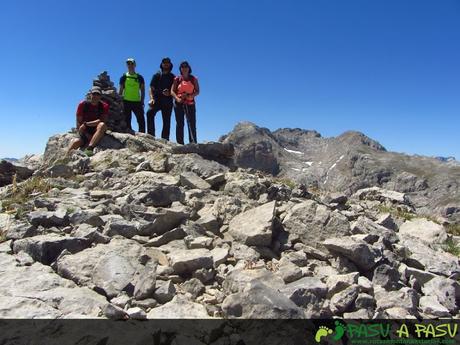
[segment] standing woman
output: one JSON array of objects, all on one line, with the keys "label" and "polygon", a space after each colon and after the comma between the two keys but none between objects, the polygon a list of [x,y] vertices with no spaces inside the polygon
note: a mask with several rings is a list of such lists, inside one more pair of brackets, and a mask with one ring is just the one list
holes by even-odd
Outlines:
[{"label": "standing woman", "polygon": [[189,143],[197,143],[196,126],[196,110],[194,98],[199,94],[199,86],[197,78],[191,74],[192,70],[188,62],[185,61],[180,64],[180,76],[175,77],[171,90],[171,94],[175,100],[175,108],[174,106],[176,122],[176,141],[180,144],[184,144],[184,115],[187,121],[189,137]]}]

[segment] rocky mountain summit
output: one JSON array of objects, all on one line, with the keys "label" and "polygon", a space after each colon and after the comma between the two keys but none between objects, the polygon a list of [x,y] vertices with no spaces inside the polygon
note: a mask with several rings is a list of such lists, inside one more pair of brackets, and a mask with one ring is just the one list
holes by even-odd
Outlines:
[{"label": "rocky mountain summit", "polygon": [[[65,151],[75,134],[68,133],[51,137],[40,164],[31,177],[0,188],[2,242],[0,246],[0,318],[102,318],[121,319],[204,318],[363,318],[458,317],[460,302],[460,266],[456,236],[449,234],[455,224],[447,217],[437,219],[422,217],[414,212],[420,208],[417,192],[428,199],[437,191],[458,193],[458,180],[428,159],[422,172],[390,169],[391,165],[415,166],[410,157],[399,163],[397,154],[388,153],[381,145],[358,133],[350,132],[333,139],[322,139],[317,132],[285,129],[273,133],[249,124],[241,124],[220,143],[177,145],[145,135],[108,132],[90,159],[78,151],[66,158]],[[433,181],[451,182],[450,188],[443,184],[435,186]],[[315,182],[329,188],[313,188]]]},{"label": "rocky mountain summit", "polygon": [[273,132],[248,122],[244,122],[237,125],[232,132],[220,139],[221,142],[234,144],[235,150],[235,161],[239,167],[253,168],[296,181],[321,190],[345,193],[348,197],[360,189],[376,186],[406,194],[418,214],[435,216],[439,215],[460,223],[460,165],[454,159],[441,160],[433,157],[413,156],[387,151],[381,144],[358,132],[348,131],[336,137],[324,138],[316,131],[297,129],[279,129]]}]

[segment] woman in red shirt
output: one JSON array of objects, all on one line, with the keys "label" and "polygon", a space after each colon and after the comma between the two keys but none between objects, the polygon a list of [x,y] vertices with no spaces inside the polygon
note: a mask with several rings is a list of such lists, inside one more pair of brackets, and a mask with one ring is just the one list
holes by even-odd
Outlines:
[{"label": "woman in red shirt", "polygon": [[196,126],[196,110],[194,98],[199,94],[199,88],[198,79],[192,75],[192,71],[191,67],[187,61],[185,61],[180,64],[180,76],[175,77],[171,90],[171,94],[175,100],[175,108],[174,106],[176,122],[176,141],[180,144],[184,144],[184,115],[188,123],[189,143],[197,143]]}]

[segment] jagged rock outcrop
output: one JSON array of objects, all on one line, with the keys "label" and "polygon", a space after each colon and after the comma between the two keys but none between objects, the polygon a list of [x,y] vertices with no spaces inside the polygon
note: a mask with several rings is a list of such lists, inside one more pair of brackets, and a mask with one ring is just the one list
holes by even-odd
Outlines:
[{"label": "jagged rock outcrop", "polygon": [[14,175],[18,183],[28,178],[33,175],[33,170],[26,167],[14,164],[5,160],[0,160],[0,187],[13,183]]},{"label": "jagged rock outcrop", "polygon": [[235,126],[233,131],[222,137],[220,141],[233,144],[235,148],[235,164],[240,167],[257,169],[282,178],[286,178],[330,192],[343,192],[350,195],[360,189],[371,187],[379,187],[407,194],[407,197],[420,214],[442,215],[456,222],[460,221],[460,165],[447,163],[432,157],[413,156],[387,151],[382,145],[359,132],[349,131],[336,137],[324,138],[315,131],[296,129],[279,129],[273,132],[265,128],[261,128],[249,122],[242,122]]},{"label": "jagged rock outcrop", "polygon": [[[459,317],[460,295],[460,260],[455,254],[457,238],[452,236],[443,224],[416,215],[411,192],[395,191],[372,185],[349,194],[342,193],[320,194],[313,189],[246,168],[235,168],[229,144],[215,143],[181,146],[156,139],[148,135],[109,132],[90,158],[77,151],[65,159],[65,151],[73,134],[54,135],[48,143],[41,166],[34,178],[18,183],[15,191],[10,185],[0,188],[0,227],[3,241],[0,245],[0,313],[2,317],[58,318],[101,317],[117,319],[200,318],[312,318],[344,317],[391,318],[421,317],[426,318]],[[281,137],[285,146],[291,132],[294,142],[317,142],[320,148],[322,138],[315,132],[283,130],[276,134],[262,133],[275,142]],[[340,137],[340,143],[328,145],[345,146],[356,142],[370,150],[388,155],[379,144],[357,133],[349,133]],[[283,155],[293,154],[283,149]]]}]

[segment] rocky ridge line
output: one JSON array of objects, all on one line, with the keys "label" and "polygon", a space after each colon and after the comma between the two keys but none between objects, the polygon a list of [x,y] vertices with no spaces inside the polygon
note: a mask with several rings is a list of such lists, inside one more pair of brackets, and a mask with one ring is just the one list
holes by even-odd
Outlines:
[{"label": "rocky ridge line", "polygon": [[350,195],[342,193],[315,194],[302,184],[295,185],[254,170],[235,167],[231,162],[232,145],[215,143],[180,146],[142,134],[133,135],[109,132],[90,159],[77,151],[68,159],[62,158],[73,134],[56,135],[49,140],[42,165],[32,178],[13,186],[0,187],[2,210],[0,221],[4,242],[0,244],[0,297],[0,318],[53,318],[105,317],[114,319],[179,318],[319,318],[329,317],[360,318],[458,317],[460,264],[457,257],[445,251],[447,243],[455,243],[443,226],[430,219],[414,217],[415,208],[407,194],[376,187],[360,189]]}]

